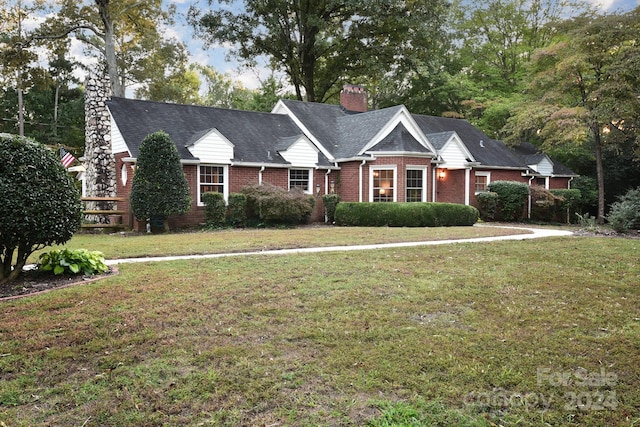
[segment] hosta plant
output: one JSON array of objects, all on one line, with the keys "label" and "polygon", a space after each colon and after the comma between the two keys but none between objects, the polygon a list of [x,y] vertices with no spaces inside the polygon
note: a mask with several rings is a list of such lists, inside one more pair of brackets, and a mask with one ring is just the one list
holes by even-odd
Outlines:
[{"label": "hosta plant", "polygon": [[50,251],[41,255],[38,267],[39,271],[51,271],[56,275],[65,274],[77,274],[82,273],[86,275],[92,275],[108,271],[108,267],[105,262],[102,252],[83,249],[77,249],[73,250],[64,248]]}]

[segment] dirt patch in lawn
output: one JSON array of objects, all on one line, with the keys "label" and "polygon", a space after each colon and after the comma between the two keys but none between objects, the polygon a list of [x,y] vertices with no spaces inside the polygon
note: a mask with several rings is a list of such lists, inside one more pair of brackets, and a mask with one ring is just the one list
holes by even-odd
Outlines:
[{"label": "dirt patch in lawn", "polygon": [[43,272],[35,270],[24,271],[17,279],[7,284],[0,285],[0,301],[28,296],[51,291],[51,290],[64,288],[88,283],[118,274],[118,270],[114,267],[110,267],[108,271],[102,274],[89,276],[78,274],[74,275],[68,274],[55,275],[50,272]]}]

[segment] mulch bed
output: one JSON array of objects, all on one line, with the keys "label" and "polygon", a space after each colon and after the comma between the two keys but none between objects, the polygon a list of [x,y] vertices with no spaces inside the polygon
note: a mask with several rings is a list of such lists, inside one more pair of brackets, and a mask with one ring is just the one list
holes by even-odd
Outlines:
[{"label": "mulch bed", "polygon": [[22,273],[17,279],[10,283],[0,286],[0,301],[22,297],[46,292],[57,289],[88,283],[118,274],[118,270],[114,267],[110,267],[109,271],[99,275],[88,276],[80,274],[73,275],[69,274],[54,275],[50,272],[40,272],[36,270],[29,270]]}]

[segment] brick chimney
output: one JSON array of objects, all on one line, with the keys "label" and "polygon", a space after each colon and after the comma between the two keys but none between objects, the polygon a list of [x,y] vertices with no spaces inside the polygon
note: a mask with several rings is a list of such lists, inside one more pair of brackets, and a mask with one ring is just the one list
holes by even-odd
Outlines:
[{"label": "brick chimney", "polygon": [[357,85],[349,84],[345,84],[340,94],[340,104],[345,110],[353,112],[366,112],[368,102],[367,97],[367,93],[364,87]]}]

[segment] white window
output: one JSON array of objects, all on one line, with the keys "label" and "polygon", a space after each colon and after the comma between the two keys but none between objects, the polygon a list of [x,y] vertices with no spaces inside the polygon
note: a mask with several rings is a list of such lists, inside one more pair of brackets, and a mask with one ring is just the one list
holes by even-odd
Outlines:
[{"label": "white window", "polygon": [[198,204],[203,206],[202,197],[203,193],[212,192],[222,193],[226,201],[228,194],[228,189],[227,185],[228,177],[228,171],[227,166],[203,165],[199,165],[198,186]]},{"label": "white window", "polygon": [[475,193],[477,194],[481,192],[485,192],[487,191],[487,187],[490,183],[490,172],[480,172],[476,171],[475,174]]},{"label": "white window", "polygon": [[312,174],[310,169],[289,169],[289,189],[297,188],[301,188],[305,193],[310,193],[312,188],[312,184],[311,180]]},{"label": "white window", "polygon": [[426,168],[420,168],[415,167],[411,168],[407,168],[406,175],[406,193],[405,202],[422,202],[426,201]]},{"label": "white window", "polygon": [[387,167],[371,167],[370,192],[370,200],[374,202],[395,202],[397,199],[396,195],[397,181],[396,166],[391,166]]}]

